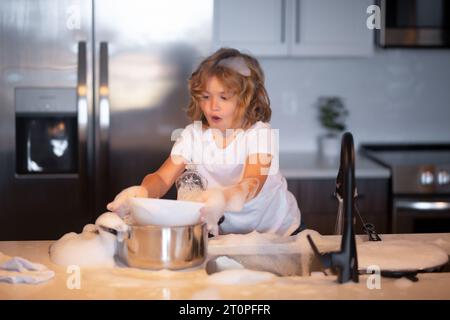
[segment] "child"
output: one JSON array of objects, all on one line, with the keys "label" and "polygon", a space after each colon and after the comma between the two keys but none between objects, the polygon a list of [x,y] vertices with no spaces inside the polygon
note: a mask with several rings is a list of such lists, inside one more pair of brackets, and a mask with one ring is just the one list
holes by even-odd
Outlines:
[{"label": "child", "polygon": [[128,213],[127,199],[131,197],[141,197],[162,198],[187,167],[206,180],[207,189],[184,199],[205,202],[205,206],[202,210],[202,219],[207,222],[208,229],[213,235],[235,233],[248,233],[253,231],[273,233],[285,236],[295,234],[302,230],[300,226],[300,212],[295,198],[287,189],[286,179],[278,171],[274,143],[276,139],[268,122],[271,116],[270,102],[264,86],[264,74],[256,59],[235,49],[222,48],[203,61],[189,79],[190,99],[187,114],[195,122],[186,126],[172,148],[171,154],[157,171],[146,176],[140,186],[132,186],[119,193],[112,202],[107,205],[108,209],[123,215]]}]

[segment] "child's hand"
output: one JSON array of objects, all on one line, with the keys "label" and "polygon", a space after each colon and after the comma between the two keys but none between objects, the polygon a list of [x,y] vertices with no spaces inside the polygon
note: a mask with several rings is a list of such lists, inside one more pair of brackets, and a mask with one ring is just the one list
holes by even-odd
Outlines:
[{"label": "child's hand", "polygon": [[218,223],[225,211],[237,212],[241,211],[244,206],[245,202],[253,198],[259,186],[259,181],[255,178],[247,178],[236,185],[225,189],[213,188],[202,192],[191,201],[205,202],[205,206],[201,210],[202,220],[207,223],[208,230],[211,234],[216,235],[218,234]]},{"label": "child's hand", "polygon": [[130,212],[130,208],[128,203],[128,199],[135,197],[148,197],[148,193],[147,189],[141,186],[133,186],[127,188],[122,191],[116,196],[114,200],[107,205],[107,209],[118,214],[118,215],[122,217],[126,215]]},{"label": "child's hand", "polygon": [[206,203],[204,207],[200,209],[201,215],[201,220],[207,223],[207,229],[210,233],[214,235],[218,235],[218,223],[220,219],[223,215],[225,210],[226,203],[224,194],[219,188],[214,188],[201,192],[195,201]]}]

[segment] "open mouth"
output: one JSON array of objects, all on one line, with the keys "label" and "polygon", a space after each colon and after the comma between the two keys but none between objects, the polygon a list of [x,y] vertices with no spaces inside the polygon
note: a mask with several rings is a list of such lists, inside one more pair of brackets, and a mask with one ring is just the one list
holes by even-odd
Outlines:
[{"label": "open mouth", "polygon": [[221,118],[217,116],[213,116],[211,117],[212,121],[217,122],[221,120]]}]

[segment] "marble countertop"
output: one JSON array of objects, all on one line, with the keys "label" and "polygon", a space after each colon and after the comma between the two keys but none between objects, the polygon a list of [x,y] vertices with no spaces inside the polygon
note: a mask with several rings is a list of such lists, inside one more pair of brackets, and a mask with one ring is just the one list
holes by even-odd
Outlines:
[{"label": "marble countertop", "polygon": [[[55,277],[48,282],[36,285],[0,283],[0,299],[183,299],[246,299],[250,300],[279,299],[450,299],[450,273],[420,273],[418,283],[405,279],[381,278],[380,289],[369,288],[369,275],[361,275],[359,283],[337,284],[335,275],[326,276],[321,273],[310,276],[263,277],[256,281],[245,281],[217,282],[217,278],[208,275],[204,267],[181,271],[154,271],[129,268],[81,268],[80,273],[79,289],[69,285],[73,271],[64,267],[53,264],[49,259],[48,248],[52,241],[11,241],[9,242],[0,242],[0,252],[10,256],[20,256],[35,262],[43,263],[55,272]],[[441,247],[450,255],[450,234],[392,235],[382,235],[383,240],[396,239],[414,240],[423,243],[432,243]],[[339,243],[339,236],[323,236],[330,240]],[[214,252],[217,248],[210,246],[210,252]]]},{"label": "marble countertop", "polygon": [[[340,159],[338,158],[327,158],[313,152],[309,153],[298,153],[280,152],[279,168],[283,175],[288,179],[307,179],[316,178],[321,179],[330,178],[335,179],[337,175]],[[355,174],[357,178],[390,178],[390,170],[357,153],[355,161]]]}]

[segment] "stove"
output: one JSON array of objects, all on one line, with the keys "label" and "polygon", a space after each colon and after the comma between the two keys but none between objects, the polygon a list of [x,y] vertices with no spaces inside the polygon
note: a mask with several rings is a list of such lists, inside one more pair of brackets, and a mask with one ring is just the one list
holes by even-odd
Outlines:
[{"label": "stove", "polygon": [[391,231],[395,233],[416,233],[439,232],[450,232],[450,144],[407,144],[371,145],[367,144],[361,146],[361,151],[365,156],[390,169],[391,173],[391,222],[392,220]]}]

